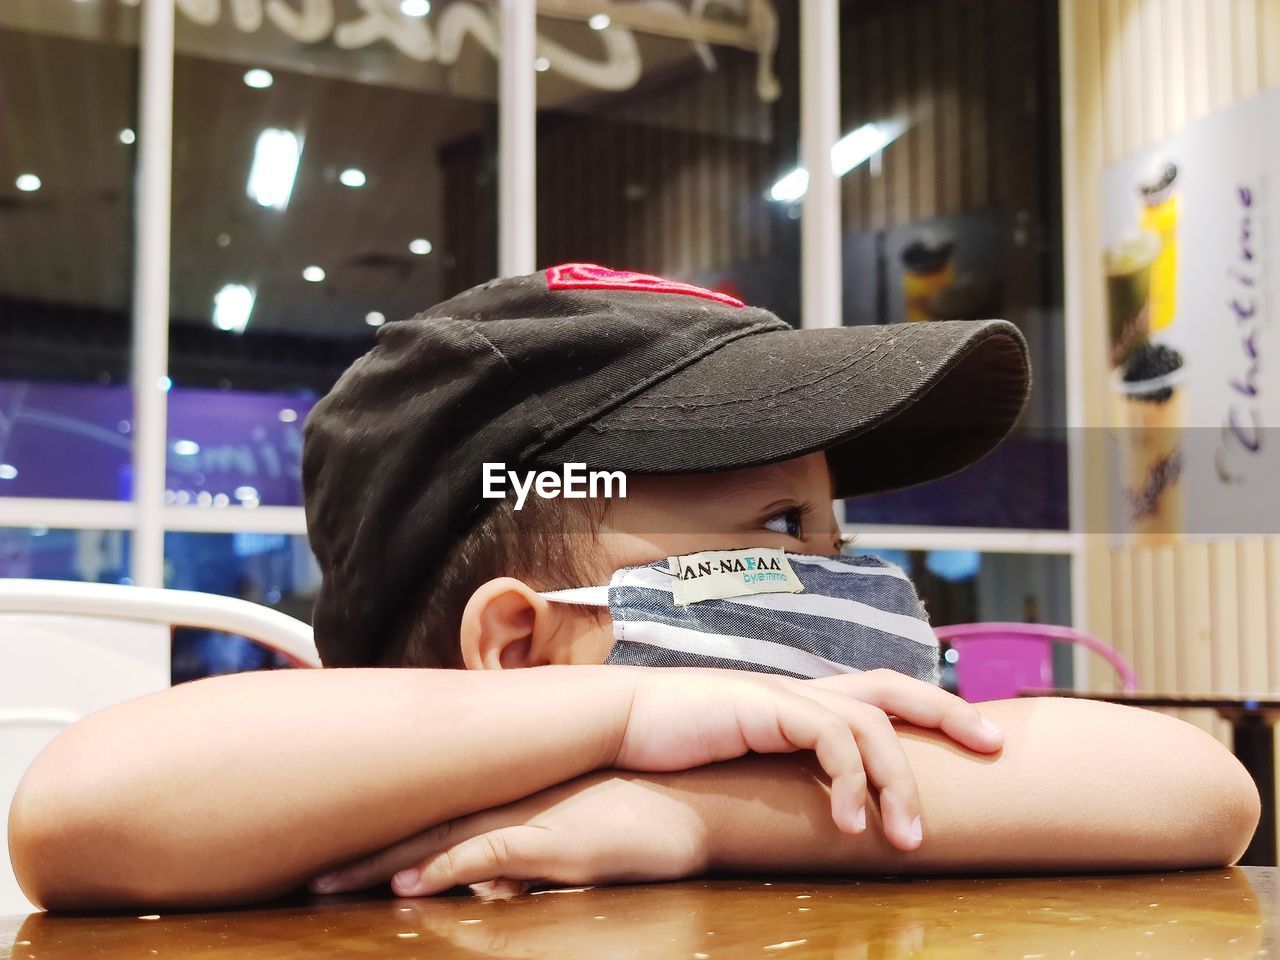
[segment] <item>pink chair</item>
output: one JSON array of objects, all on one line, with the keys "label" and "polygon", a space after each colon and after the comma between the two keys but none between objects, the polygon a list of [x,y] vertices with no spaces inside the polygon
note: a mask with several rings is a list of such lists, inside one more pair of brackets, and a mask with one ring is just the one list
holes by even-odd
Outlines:
[{"label": "pink chair", "polygon": [[949,642],[956,655],[954,662],[957,692],[964,699],[971,702],[1017,697],[1022,690],[1047,689],[1054,687],[1052,667],[1052,642],[1079,644],[1095,652],[1113,666],[1120,677],[1125,693],[1137,690],[1137,677],[1129,663],[1111,648],[1094,637],[1068,627],[1014,622],[988,622],[943,626],[934,629],[940,640]]}]

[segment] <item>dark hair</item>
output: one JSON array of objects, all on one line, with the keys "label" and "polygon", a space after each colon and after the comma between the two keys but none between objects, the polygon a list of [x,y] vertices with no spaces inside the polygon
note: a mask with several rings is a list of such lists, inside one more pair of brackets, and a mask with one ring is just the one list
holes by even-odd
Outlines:
[{"label": "dark hair", "polygon": [[[589,585],[596,574],[598,532],[608,501],[530,497],[518,512],[511,497],[494,504],[451,549],[432,580],[405,604],[405,611],[398,620],[381,665],[395,667],[463,668],[459,636],[462,613],[475,590],[487,581],[504,576],[518,577],[541,591]],[[589,614],[600,615],[599,608],[583,607]]]}]

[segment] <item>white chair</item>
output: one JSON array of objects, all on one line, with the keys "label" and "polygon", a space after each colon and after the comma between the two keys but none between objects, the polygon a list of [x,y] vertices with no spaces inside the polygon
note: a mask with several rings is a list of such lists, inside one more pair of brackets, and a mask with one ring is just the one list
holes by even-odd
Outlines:
[{"label": "white chair", "polygon": [[[93,711],[170,686],[170,631],[179,626],[202,628],[243,636],[279,653],[299,667],[320,667],[310,626],[280,612],[243,600],[188,591],[57,581],[0,579],[0,829],[7,823],[8,811],[21,776],[36,756],[60,730]],[[12,875],[7,843],[0,843],[0,916],[33,910]]]}]

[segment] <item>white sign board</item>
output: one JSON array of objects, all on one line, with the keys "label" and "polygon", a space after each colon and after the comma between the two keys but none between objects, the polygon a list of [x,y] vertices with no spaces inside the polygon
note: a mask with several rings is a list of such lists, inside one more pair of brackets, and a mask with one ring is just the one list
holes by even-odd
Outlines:
[{"label": "white sign board", "polygon": [[1274,90],[1189,124],[1178,136],[1109,169],[1103,176],[1103,270],[1106,276],[1109,357],[1093,359],[1108,364],[1119,482],[1113,515],[1119,530],[1159,541],[1185,535],[1262,534],[1280,532],[1280,445],[1273,427],[1280,422],[1280,335],[1275,320],[1280,281],[1279,205],[1274,183],[1280,171],[1280,90]]}]

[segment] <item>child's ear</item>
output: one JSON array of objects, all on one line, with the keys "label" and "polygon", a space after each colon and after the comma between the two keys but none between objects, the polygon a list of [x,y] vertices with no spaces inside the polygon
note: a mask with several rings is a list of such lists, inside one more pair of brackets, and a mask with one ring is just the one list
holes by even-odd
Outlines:
[{"label": "child's ear", "polygon": [[503,577],[486,582],[473,593],[463,612],[460,630],[461,653],[466,669],[508,669],[546,664],[552,661],[547,645],[556,632],[557,622],[562,613],[558,605],[548,601],[525,583],[515,578]]}]

